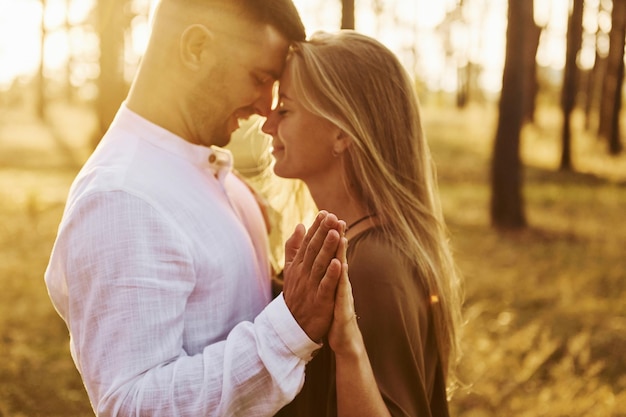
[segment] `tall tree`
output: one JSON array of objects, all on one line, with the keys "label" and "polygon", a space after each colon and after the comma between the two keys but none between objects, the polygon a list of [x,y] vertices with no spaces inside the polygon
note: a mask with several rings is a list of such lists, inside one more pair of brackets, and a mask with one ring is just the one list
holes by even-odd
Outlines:
[{"label": "tall tree", "polygon": [[566,56],[562,89],[561,96],[561,104],[563,115],[562,138],[562,149],[560,165],[560,170],[572,170],[571,149],[571,114],[575,105],[577,90],[577,80],[578,74],[577,59],[582,43],[583,4],[585,0],[574,0],[570,11],[567,34]]},{"label": "tall tree", "polygon": [[341,0],[342,4],[342,12],[341,29],[355,29],[355,0]]},{"label": "tall tree", "polygon": [[70,12],[71,4],[72,0],[65,0],[64,29],[66,33],[66,37],[68,46],[68,56],[66,64],[66,70],[65,74],[66,78],[65,91],[65,96],[68,101],[71,101],[73,96],[73,91],[71,79],[72,77],[72,71],[74,58],[73,54],[71,37],[72,25],[70,19]]},{"label": "tall tree", "polygon": [[[124,99],[127,92],[128,86],[124,78],[124,54],[125,32],[129,24],[129,0],[98,0],[96,7],[100,45],[100,73],[98,81],[99,93],[97,103],[97,110],[101,133],[105,132],[115,115],[120,104]],[[100,134],[95,136],[99,138]]]},{"label": "tall tree", "polygon": [[[585,129],[591,129],[593,116],[595,115],[600,96],[602,81],[606,72],[606,54],[601,46],[603,39],[607,34],[602,30],[602,25],[598,24],[594,35],[595,53],[594,62],[593,66],[586,76],[585,109]],[[595,7],[597,8],[596,12],[599,17],[606,12],[603,6],[604,3],[601,1],[596,3]],[[584,8],[593,7],[593,3],[588,2]]]},{"label": "tall tree", "polygon": [[490,212],[492,225],[500,228],[511,229],[522,228],[526,226],[526,220],[523,207],[522,188],[522,170],[519,149],[524,110],[523,100],[527,78],[524,73],[524,56],[517,51],[524,51],[528,37],[526,33],[531,24],[534,25],[533,14],[533,1],[508,0],[508,21],[506,37],[506,49],[501,96],[499,103],[499,115],[492,159],[491,180],[492,191]]},{"label": "tall tree", "polygon": [[41,0],[41,15],[40,28],[41,32],[40,41],[40,56],[37,74],[37,79],[36,90],[37,94],[36,109],[37,116],[41,119],[45,119],[46,101],[46,83],[44,71],[45,69],[45,45],[47,34],[47,30],[45,21],[45,17],[47,4],[47,0]]},{"label": "tall tree", "polygon": [[611,154],[618,154],[622,149],[622,145],[620,141],[620,130],[619,119],[621,107],[622,95],[622,90],[624,78],[624,52],[626,36],[626,0],[613,0],[612,21],[611,30],[609,36],[609,52],[607,58],[607,66],[603,86],[602,98],[600,105],[600,112],[599,135],[609,141],[609,150]]},{"label": "tall tree", "polygon": [[533,122],[535,113],[537,92],[539,88],[537,78],[537,70],[536,59],[542,28],[535,23],[534,18],[526,23],[524,57],[524,72],[526,79],[526,84],[527,88],[524,95],[523,122]]}]

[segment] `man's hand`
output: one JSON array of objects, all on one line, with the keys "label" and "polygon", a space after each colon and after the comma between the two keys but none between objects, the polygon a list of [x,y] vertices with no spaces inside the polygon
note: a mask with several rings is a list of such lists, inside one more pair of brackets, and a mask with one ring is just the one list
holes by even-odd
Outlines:
[{"label": "man's hand", "polygon": [[342,272],[342,262],[337,257],[339,245],[345,229],[345,224],[337,219],[335,215],[323,211],[318,214],[313,224],[306,234],[304,226],[298,225],[295,231],[287,241],[285,247],[284,287],[283,291],[286,304],[295,319],[312,341],[320,342],[328,332],[333,316],[336,289]]}]

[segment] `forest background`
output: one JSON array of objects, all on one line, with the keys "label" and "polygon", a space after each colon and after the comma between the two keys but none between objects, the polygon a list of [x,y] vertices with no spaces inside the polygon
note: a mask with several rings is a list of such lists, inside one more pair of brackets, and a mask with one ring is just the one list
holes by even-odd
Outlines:
[{"label": "forest background", "polygon": [[[441,194],[455,252],[466,281],[464,356],[458,367],[463,383],[450,402],[453,416],[626,416],[626,212],[626,158],[624,154],[624,47],[626,36],[626,0],[519,1],[515,0],[453,0],[437,2],[415,0],[311,1],[296,1],[308,28],[356,28],[379,38],[397,52],[414,77],[423,108],[425,128],[438,166]],[[123,98],[141,54],[141,43],[152,3],[148,0],[0,0],[0,287],[0,416],[93,416],[83,385],[69,355],[67,329],[48,300],[43,276],[70,183],[103,132]],[[34,51],[17,27],[16,5],[25,5],[37,53],[30,66],[19,66],[11,50]]]}]

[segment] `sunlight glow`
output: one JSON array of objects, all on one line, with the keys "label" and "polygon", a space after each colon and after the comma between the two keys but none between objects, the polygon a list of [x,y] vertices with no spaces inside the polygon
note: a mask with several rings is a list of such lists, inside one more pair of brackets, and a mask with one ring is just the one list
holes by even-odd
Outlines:
[{"label": "sunlight glow", "polygon": [[565,57],[566,45],[565,40],[567,31],[570,1],[550,0],[548,1],[535,1],[535,5],[537,9],[535,15],[539,15],[539,24],[543,23],[545,27],[540,38],[540,45],[537,55],[537,63],[542,66],[557,70],[562,69],[565,64]]},{"label": "sunlight glow", "polygon": [[143,16],[137,16],[131,21],[132,43],[132,47],[134,54],[138,56],[142,55],[147,45],[150,30],[148,18]]},{"label": "sunlight glow", "polygon": [[36,1],[20,2],[5,0],[0,2],[0,58],[0,90],[8,88],[17,75],[31,73],[37,67],[39,60],[40,43],[39,36],[39,22],[32,16],[41,16],[41,5]]},{"label": "sunlight glow", "polygon": [[[0,91],[8,89],[14,80],[22,76],[30,77],[36,72],[39,65],[41,46],[41,19],[42,11],[41,2],[34,0],[0,0]],[[46,73],[53,72],[66,65],[67,59],[73,47],[79,49],[86,46],[93,47],[93,43],[83,37],[84,33],[76,28],[69,32],[65,31],[66,19],[68,24],[75,24],[83,21],[94,5],[93,0],[71,1],[66,18],[66,0],[47,0],[44,23],[48,33],[44,47],[44,58]]]},{"label": "sunlight glow", "polygon": [[[462,9],[455,9],[460,0],[356,0],[356,29],[378,39],[396,53],[409,71],[417,76],[424,85],[433,90],[454,91],[457,87],[457,68],[471,63],[481,67],[480,86],[489,92],[497,92],[500,88],[506,40],[506,14],[507,0],[480,0],[464,1]],[[0,91],[6,90],[17,77],[31,78],[39,67],[41,28],[41,2],[37,0],[0,0]],[[66,17],[66,0],[47,0],[45,23],[48,32],[44,57],[46,75],[65,70],[68,56],[79,53],[85,54],[97,44],[97,37],[77,25],[68,34],[65,23],[72,25],[84,21],[95,5],[95,0],[70,0],[70,6]],[[535,0],[535,15],[537,23],[545,27],[541,40],[537,60],[539,64],[558,70],[563,67],[565,51],[564,37],[567,26],[567,12],[570,0]],[[294,0],[309,35],[318,30],[334,31],[341,25],[341,2],[337,0]],[[141,55],[147,42],[148,22],[145,17],[137,17],[132,21],[129,54],[137,58]],[[156,0],[132,0],[133,11],[144,11],[154,7]],[[603,27],[607,25],[602,16],[586,16],[585,26],[590,29],[594,23]],[[72,75],[74,84],[93,74],[92,69],[83,69]],[[587,68],[592,63],[590,50],[582,50],[579,61]]]},{"label": "sunlight glow", "polygon": [[[417,74],[422,82],[431,90],[455,91],[457,87],[457,73],[454,65],[465,63],[469,60],[482,66],[485,71],[480,85],[490,91],[496,91],[500,89],[505,44],[506,16],[506,0],[478,0],[467,2],[461,17],[448,15],[457,6],[458,0],[425,1],[413,0],[389,0],[382,2],[381,10],[376,10],[371,1],[356,0],[356,30],[377,38],[398,55],[405,66],[411,73]],[[309,35],[316,30],[326,30],[333,31],[338,28],[341,20],[341,3],[337,0],[293,0],[300,12]],[[454,29],[446,42],[438,33],[444,28]],[[460,55],[448,50],[466,51]]]}]

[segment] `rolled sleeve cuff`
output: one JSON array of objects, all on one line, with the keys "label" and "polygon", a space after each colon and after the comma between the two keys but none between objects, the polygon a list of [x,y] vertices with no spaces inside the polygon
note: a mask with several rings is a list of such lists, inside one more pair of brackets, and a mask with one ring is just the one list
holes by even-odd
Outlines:
[{"label": "rolled sleeve cuff", "polygon": [[282,292],[266,307],[265,311],[267,318],[282,341],[291,351],[295,355],[306,362],[309,362],[323,345],[316,343],[310,339],[296,321],[286,304]]}]

